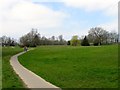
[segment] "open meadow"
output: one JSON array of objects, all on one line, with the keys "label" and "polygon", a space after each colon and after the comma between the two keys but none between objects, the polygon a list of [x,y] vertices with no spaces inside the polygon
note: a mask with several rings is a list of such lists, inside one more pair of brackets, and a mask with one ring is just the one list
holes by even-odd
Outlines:
[{"label": "open meadow", "polygon": [[117,88],[118,86],[118,46],[116,45],[108,45],[104,46],[91,46],[87,47],[77,46],[40,46],[31,51],[28,52],[18,57],[21,64],[27,68],[43,78],[47,81],[48,81],[57,86],[63,88]]}]

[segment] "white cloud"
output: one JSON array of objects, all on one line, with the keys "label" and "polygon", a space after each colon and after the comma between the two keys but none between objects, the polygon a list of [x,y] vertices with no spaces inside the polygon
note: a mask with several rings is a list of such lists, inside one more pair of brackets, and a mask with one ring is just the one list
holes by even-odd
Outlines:
[{"label": "white cloud", "polygon": [[62,22],[67,16],[67,15],[62,12],[58,11],[54,11],[51,9],[45,6],[40,4],[38,5],[33,3],[29,0],[0,0],[0,13],[2,13],[0,17],[1,17],[0,20],[0,24],[2,29],[2,33],[7,35],[10,34],[10,35],[17,34],[22,35],[24,33],[28,32],[30,29],[35,27],[36,28],[44,29],[49,28],[53,28],[61,26]]},{"label": "white cloud", "polygon": [[108,15],[117,15],[118,11],[117,10],[117,5],[119,0],[64,0],[62,1],[66,4],[65,5],[77,8],[83,9],[88,12],[99,11],[100,10],[101,12],[101,10],[105,12],[103,13],[106,13]]},{"label": "white cloud", "polygon": [[118,20],[114,20],[114,21],[106,23],[99,25],[97,26],[100,27],[101,27],[105,29],[106,30],[112,32],[110,31],[114,31],[118,32]]},{"label": "white cloud", "polygon": [[85,10],[87,12],[94,12],[99,11],[105,15],[110,17],[113,16],[116,18],[111,22],[105,23],[98,25],[98,26],[102,27],[107,30],[109,31],[113,31],[113,30],[118,32],[118,23],[117,18],[118,20],[117,16],[118,18],[118,4],[119,0],[62,0],[66,6],[76,8],[83,10]]},{"label": "white cloud", "polygon": [[[0,27],[2,30],[2,34],[16,38],[17,38],[27,33],[32,29],[30,28],[39,28],[39,32],[43,35],[47,36],[54,35],[56,36],[62,34],[69,39],[71,36],[76,34],[79,35],[83,35],[88,33],[86,32],[90,29],[84,29],[87,27],[79,27],[79,25],[83,25],[78,22],[77,22],[73,25],[69,23],[75,23],[71,21],[71,22],[67,21],[65,22],[67,23],[63,23],[66,17],[70,19],[70,17],[66,14],[60,11],[55,11],[39,3],[40,4],[36,4],[34,3],[30,0],[0,0]],[[39,0],[40,3],[41,2],[63,2],[66,6],[83,9],[88,12],[100,11],[104,11],[103,12],[105,15],[114,16],[116,17],[118,12],[117,11],[117,4],[118,0]],[[97,26],[100,26],[106,29],[107,30],[117,30],[117,20],[112,21],[114,22],[105,23]],[[67,31],[67,26],[68,26],[69,27]],[[62,24],[66,24],[64,25]]]}]

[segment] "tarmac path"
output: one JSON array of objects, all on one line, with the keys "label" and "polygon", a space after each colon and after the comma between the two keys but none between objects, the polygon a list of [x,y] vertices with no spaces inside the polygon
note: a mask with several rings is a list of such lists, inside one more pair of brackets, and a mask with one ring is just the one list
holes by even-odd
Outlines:
[{"label": "tarmac path", "polygon": [[62,90],[60,88],[54,85],[53,85],[50,83],[46,81],[42,78],[31,71],[21,65],[18,60],[18,56],[23,54],[26,52],[22,52],[20,53],[15,55],[11,57],[10,62],[11,65],[16,73],[17,75],[18,73],[18,75],[26,85],[28,88],[47,88],[45,89],[49,88],[51,90]]}]

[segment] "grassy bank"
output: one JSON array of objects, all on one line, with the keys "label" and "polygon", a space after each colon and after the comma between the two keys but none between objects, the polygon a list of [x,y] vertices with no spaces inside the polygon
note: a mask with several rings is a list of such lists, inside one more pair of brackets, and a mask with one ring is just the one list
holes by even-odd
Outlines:
[{"label": "grassy bank", "polygon": [[11,56],[16,54],[24,50],[18,47],[13,48],[9,47],[3,47],[2,50],[2,88],[20,88],[24,87],[22,82],[15,73],[12,68],[9,61]]},{"label": "grassy bank", "polygon": [[19,56],[19,60],[22,65],[29,69],[53,84],[62,88],[114,88],[118,87],[118,49],[117,45],[111,45],[109,46],[101,46],[95,47],[93,46],[89,47],[75,46],[77,47],[67,46],[43,46],[39,47],[34,50],[24,54],[25,55]]}]

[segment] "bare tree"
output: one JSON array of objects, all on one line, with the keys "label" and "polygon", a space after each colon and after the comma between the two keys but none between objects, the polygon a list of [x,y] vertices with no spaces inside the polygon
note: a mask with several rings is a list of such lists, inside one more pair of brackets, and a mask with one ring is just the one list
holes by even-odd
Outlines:
[{"label": "bare tree", "polygon": [[[38,34],[37,29],[32,29],[29,33],[25,35],[20,38],[20,44],[23,46],[31,46],[44,45],[65,45],[66,43],[66,41],[64,40],[62,35],[57,36],[59,37],[52,36],[51,38],[47,38],[44,36],[41,37],[39,33]],[[59,39],[56,39],[57,38]]]},{"label": "bare tree", "polygon": [[109,33],[109,41],[112,43],[118,43],[119,39],[119,34],[118,36],[117,32],[113,31]]},{"label": "bare tree", "polygon": [[108,32],[100,27],[94,27],[96,28],[91,28],[88,33],[89,33],[88,36],[88,37],[91,43],[92,42],[95,44],[100,44],[100,46],[103,42],[107,41],[108,33]]},{"label": "bare tree", "polygon": [[17,45],[17,43],[15,39],[14,38],[6,37],[8,36],[3,36],[1,37],[0,38],[0,44],[3,46],[13,46]]},{"label": "bare tree", "polygon": [[32,29],[30,33],[29,31],[29,33],[25,35],[20,38],[20,44],[24,46],[30,46],[34,47],[38,45],[39,45],[40,41],[40,35],[37,31],[37,30]]}]

